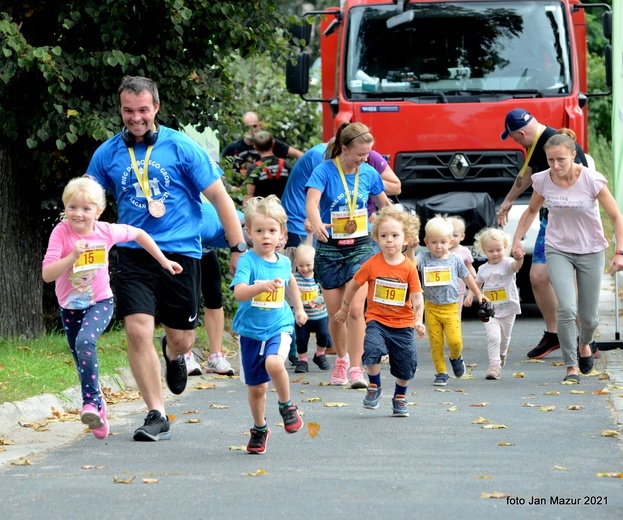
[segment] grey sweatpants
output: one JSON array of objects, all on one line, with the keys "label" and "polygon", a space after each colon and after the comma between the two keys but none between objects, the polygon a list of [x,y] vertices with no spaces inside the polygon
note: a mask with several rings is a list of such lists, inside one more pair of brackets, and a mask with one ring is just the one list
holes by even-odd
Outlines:
[{"label": "grey sweatpants", "polygon": [[[567,367],[578,366],[577,353],[577,342],[578,332],[575,318],[579,316],[580,328],[580,342],[587,345],[593,340],[593,336],[598,324],[598,306],[605,261],[605,251],[595,253],[583,254],[564,253],[546,245],[545,250],[549,276],[558,301],[558,319],[557,330],[564,362]],[[577,283],[577,295],[574,280],[574,270]]]}]

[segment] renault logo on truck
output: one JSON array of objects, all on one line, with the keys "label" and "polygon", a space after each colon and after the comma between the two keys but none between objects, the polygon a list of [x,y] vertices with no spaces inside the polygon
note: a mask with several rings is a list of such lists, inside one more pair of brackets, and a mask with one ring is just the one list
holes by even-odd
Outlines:
[{"label": "renault logo on truck", "polygon": [[460,153],[454,155],[449,164],[449,168],[451,172],[456,179],[463,179],[467,173],[469,169],[469,164],[465,156]]}]

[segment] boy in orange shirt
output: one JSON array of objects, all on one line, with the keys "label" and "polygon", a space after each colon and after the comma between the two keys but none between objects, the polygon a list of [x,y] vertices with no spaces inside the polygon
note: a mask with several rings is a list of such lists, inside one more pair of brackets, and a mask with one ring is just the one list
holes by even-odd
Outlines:
[{"label": "boy in orange shirt", "polygon": [[367,282],[368,290],[363,361],[370,383],[362,405],[367,408],[377,410],[382,393],[380,369],[381,357],[388,354],[391,373],[396,379],[392,408],[394,417],[407,417],[406,395],[409,381],[413,378],[417,365],[417,355],[414,336],[414,328],[420,339],[425,336],[425,328],[422,322],[424,305],[421,286],[415,264],[402,253],[408,243],[413,243],[418,235],[420,224],[418,217],[390,205],[379,210],[372,224],[371,236],[379,244],[381,251],[363,264],[346,287],[341,309],[335,315],[336,321],[343,321],[347,318],[350,302],[359,288]]}]

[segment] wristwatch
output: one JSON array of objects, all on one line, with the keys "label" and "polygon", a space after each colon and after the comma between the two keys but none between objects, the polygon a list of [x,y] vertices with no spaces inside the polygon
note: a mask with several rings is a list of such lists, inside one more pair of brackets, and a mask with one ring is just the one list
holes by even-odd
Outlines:
[{"label": "wristwatch", "polygon": [[244,253],[248,248],[246,242],[240,242],[234,246],[230,246],[230,252],[235,253]]}]

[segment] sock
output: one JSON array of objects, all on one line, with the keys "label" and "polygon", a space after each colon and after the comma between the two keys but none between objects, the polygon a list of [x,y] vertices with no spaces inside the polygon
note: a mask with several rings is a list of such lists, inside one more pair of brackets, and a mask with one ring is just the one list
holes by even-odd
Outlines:
[{"label": "sock", "polygon": [[291,398],[288,402],[284,403],[282,403],[278,401],[279,408],[282,409],[286,408],[292,405],[292,401]]},{"label": "sock", "polygon": [[381,378],[380,373],[375,375],[368,374],[368,376],[370,384],[374,384],[376,386],[380,388],[381,386]]},{"label": "sock", "polygon": [[221,357],[224,355],[220,352],[217,353],[213,354],[212,353],[209,357],[210,360],[217,359],[215,358]]},{"label": "sock", "polygon": [[259,431],[263,431],[267,430],[268,426],[267,427],[267,422],[265,422],[264,426],[260,427],[254,424],[254,429],[258,430]]},{"label": "sock", "polygon": [[350,365],[349,356],[347,353],[346,356],[342,357],[337,356],[339,357],[337,359],[345,362]]},{"label": "sock", "polygon": [[303,357],[300,357],[298,358],[300,362],[301,361],[307,362],[308,360],[307,356]]},{"label": "sock", "polygon": [[397,383],[396,382],[395,387],[394,397],[396,397],[399,395],[403,397],[406,396],[408,386],[402,386]]}]

